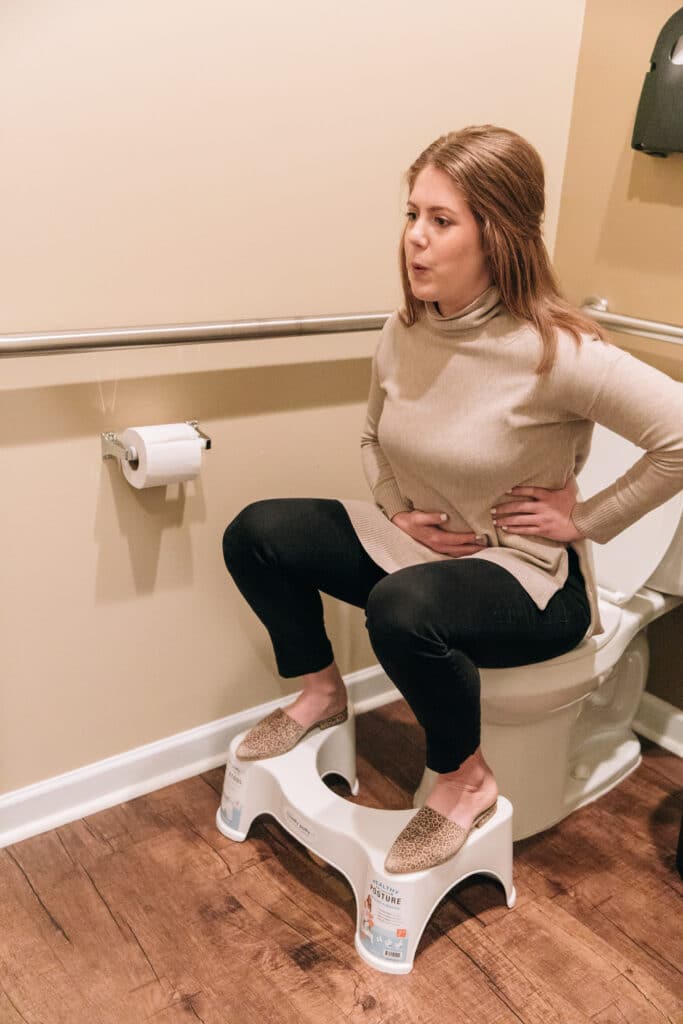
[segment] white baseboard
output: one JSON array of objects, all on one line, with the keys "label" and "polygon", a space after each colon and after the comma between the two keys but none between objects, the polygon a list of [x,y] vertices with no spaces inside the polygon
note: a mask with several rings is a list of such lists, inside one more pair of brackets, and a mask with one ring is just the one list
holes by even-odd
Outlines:
[{"label": "white baseboard", "polygon": [[653,741],[661,747],[683,758],[683,711],[652,694],[645,692],[640,703],[632,728],[639,734]]},{"label": "white baseboard", "polygon": [[[0,796],[0,848],[16,843],[224,764],[229,744],[235,735],[250,728],[264,715],[291,702],[290,696],[285,697],[143,746]],[[399,693],[378,665],[348,675],[345,680],[356,713],[367,711],[399,698]]]}]

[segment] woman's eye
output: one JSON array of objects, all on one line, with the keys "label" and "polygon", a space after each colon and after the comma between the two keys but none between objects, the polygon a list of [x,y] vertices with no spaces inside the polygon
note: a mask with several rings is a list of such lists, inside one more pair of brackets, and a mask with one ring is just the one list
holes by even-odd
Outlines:
[{"label": "woman's eye", "polygon": [[442,217],[436,217],[435,220],[437,224],[441,227],[444,227],[449,226],[450,222],[446,218]]},{"label": "woman's eye", "polygon": [[413,211],[407,211],[406,214],[406,218],[409,220],[415,220],[417,214]]}]

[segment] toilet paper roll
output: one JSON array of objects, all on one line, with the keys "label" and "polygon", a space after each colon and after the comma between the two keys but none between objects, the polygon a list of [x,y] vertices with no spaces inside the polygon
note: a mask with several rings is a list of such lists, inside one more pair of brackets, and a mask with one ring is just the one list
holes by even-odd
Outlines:
[{"label": "toilet paper roll", "polygon": [[127,461],[122,462],[123,473],[128,482],[137,489],[143,489],[192,480],[199,474],[201,467],[201,455],[204,443],[193,428],[185,423],[157,425],[127,428],[120,436],[120,440],[126,447],[135,449],[137,460],[136,469]]}]

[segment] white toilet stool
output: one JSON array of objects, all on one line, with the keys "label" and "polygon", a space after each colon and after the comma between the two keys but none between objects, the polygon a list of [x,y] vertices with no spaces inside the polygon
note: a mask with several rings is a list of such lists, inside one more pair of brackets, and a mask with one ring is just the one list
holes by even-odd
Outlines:
[{"label": "white toilet stool", "polygon": [[391,973],[408,973],[412,968],[417,945],[434,908],[448,891],[471,874],[486,874],[499,880],[504,887],[507,906],[514,906],[516,895],[512,880],[512,805],[500,796],[496,813],[483,827],[474,830],[459,853],[449,861],[429,870],[400,875],[387,874],[382,866],[390,844],[416,812],[375,809],[354,804],[333,793],[321,780],[332,773],[342,776],[357,795],[355,723],[351,707],[348,722],[327,730],[313,732],[288,753],[264,761],[240,762],[234,754],[243,734],[234,738],[230,746],[221,805],[216,818],[220,833],[236,841],[244,841],[255,816],[267,812],[308,849],[341,872],[350,883],[356,901],[357,919],[355,946],[360,956],[376,969]]}]

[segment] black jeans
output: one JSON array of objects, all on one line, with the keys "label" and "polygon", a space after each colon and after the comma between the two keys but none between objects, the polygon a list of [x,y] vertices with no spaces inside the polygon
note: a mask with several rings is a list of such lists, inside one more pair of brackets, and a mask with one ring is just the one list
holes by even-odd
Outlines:
[{"label": "black jeans", "polygon": [[240,591],[269,632],[280,674],[286,678],[319,671],[332,663],[334,655],[325,630],[320,591],[365,610],[369,637],[378,661],[411,707],[426,734],[427,766],[440,773],[454,770],[479,747],[480,741],[480,667],[508,667],[546,660],[572,649],[582,640],[590,622],[590,610],[576,554],[569,548],[570,573],[566,583],[541,612],[515,577],[498,565],[478,558],[450,559],[413,566],[388,574],[365,552],[341,503],[332,499],[285,499],[260,500],[246,507],[226,529],[223,540],[224,561]]}]

